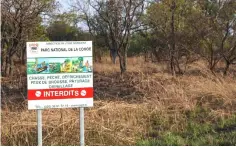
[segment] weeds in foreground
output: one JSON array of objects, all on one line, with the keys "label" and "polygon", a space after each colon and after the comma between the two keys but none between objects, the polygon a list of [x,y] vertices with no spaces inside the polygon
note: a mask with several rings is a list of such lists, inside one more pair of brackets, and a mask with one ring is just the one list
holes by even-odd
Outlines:
[{"label": "weeds in foreground", "polygon": [[[235,136],[236,95],[236,83],[234,79],[229,77],[222,77],[214,78],[209,71],[200,66],[196,67],[204,69],[204,72],[195,75],[187,74],[177,77],[173,77],[164,71],[165,66],[149,63],[145,64],[134,60],[133,62],[129,62],[131,67],[127,74],[121,79],[119,76],[119,66],[112,67],[107,64],[101,64],[95,65],[94,84],[95,97],[94,98],[94,107],[85,109],[85,141],[86,145],[235,145]],[[4,102],[2,102],[2,121],[1,125],[2,135],[2,145],[37,145],[37,136],[36,111],[27,111],[27,101],[23,99],[26,97],[24,91],[11,89],[4,92]],[[43,111],[43,145],[79,145],[79,122],[78,117],[79,113],[79,109],[51,109]],[[5,90],[10,84],[5,84]]]},{"label": "weeds in foreground", "polygon": [[[162,117],[158,117],[158,121],[156,115],[154,118],[153,123],[150,129],[148,136],[144,136],[143,139],[137,141],[136,145],[147,146],[159,146],[157,145],[166,146],[202,146],[206,145],[215,146],[236,145],[236,115],[229,117],[231,118],[226,118],[220,117],[216,120],[212,118],[210,110],[205,110],[201,107],[199,107],[194,110],[186,112],[184,115],[184,119],[180,120],[180,123],[174,123],[169,121],[162,120]],[[179,130],[174,129],[169,126],[176,125],[175,128],[178,128]],[[157,124],[157,121],[162,123]],[[157,129],[157,127],[161,128],[163,129]]]}]

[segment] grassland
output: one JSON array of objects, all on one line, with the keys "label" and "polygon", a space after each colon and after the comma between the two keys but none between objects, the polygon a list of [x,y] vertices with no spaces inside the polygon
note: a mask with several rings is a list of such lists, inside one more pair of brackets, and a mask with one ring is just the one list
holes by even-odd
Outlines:
[{"label": "grassland", "polygon": [[[184,75],[173,77],[167,71],[165,66],[159,63],[145,63],[142,58],[137,57],[128,59],[128,72],[122,77],[119,76],[119,64],[114,66],[108,61],[104,60],[103,63],[96,63],[94,66],[94,86],[95,90],[94,103],[94,108],[85,108],[85,141],[86,145],[236,145],[236,78],[233,71],[225,78],[219,74],[215,76],[210,72],[203,61],[197,62],[190,65]],[[2,111],[1,115],[2,145],[37,145],[37,132],[36,111],[28,111],[25,96],[26,87],[25,79],[16,78],[16,81],[4,79],[2,82]],[[79,109],[52,109],[43,111],[43,145],[79,145]]]}]

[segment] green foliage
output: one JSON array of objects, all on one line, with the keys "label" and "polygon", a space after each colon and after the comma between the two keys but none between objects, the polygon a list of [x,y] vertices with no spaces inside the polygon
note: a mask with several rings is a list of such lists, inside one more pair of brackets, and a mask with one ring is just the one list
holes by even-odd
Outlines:
[{"label": "green foliage", "polygon": [[90,34],[86,32],[83,32],[77,25],[80,19],[74,12],[68,12],[70,13],[65,13],[54,16],[51,21],[49,26],[47,28],[47,34],[48,38],[52,41],[76,41],[81,40],[79,41],[87,40],[90,38]]},{"label": "green foliage", "polygon": [[137,33],[138,34],[134,34],[131,38],[130,44],[128,52],[128,56],[134,56],[139,54],[143,52],[144,50],[145,49],[150,48],[151,45],[148,37],[150,37],[150,34],[149,34],[145,37],[144,37],[141,35]]},{"label": "green foliage", "polygon": [[[185,112],[185,118],[178,124],[180,128],[183,128],[183,130],[179,129],[175,130],[171,130],[168,126],[172,126],[171,118],[167,121],[160,118],[162,117],[154,117],[154,119],[158,119],[160,120],[154,121],[153,126],[151,130],[152,137],[148,137],[144,139],[137,141],[137,145],[154,146],[173,146],[175,145],[184,146],[188,145],[193,146],[215,145],[213,146],[224,145],[232,145],[232,146],[236,145],[236,116],[234,115],[228,118],[220,118],[218,122],[210,121],[214,119],[212,119],[209,110],[200,107],[192,111]],[[159,127],[159,131],[155,130]]]},{"label": "green foliage", "polygon": [[76,41],[78,37],[79,33],[79,32],[76,28],[69,25],[62,21],[56,21],[51,24],[50,25],[47,29],[47,34],[50,40],[53,41],[72,41],[72,40]]},{"label": "green foliage", "polygon": [[30,37],[29,41],[49,41],[49,39],[46,34],[46,27],[40,24],[37,24],[37,25],[33,32],[32,31],[32,35]]},{"label": "green foliage", "polygon": [[53,17],[53,21],[60,21],[64,22],[64,23],[69,25],[72,26],[76,26],[77,24],[80,20],[80,19],[75,12],[71,11],[73,12],[65,12],[61,14],[56,15]]}]

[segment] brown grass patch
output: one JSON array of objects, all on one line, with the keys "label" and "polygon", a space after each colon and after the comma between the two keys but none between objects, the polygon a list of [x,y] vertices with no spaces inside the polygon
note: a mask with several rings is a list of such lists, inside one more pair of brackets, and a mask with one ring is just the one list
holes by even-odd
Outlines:
[{"label": "brown grass patch", "polygon": [[[181,129],[180,121],[183,117],[182,113],[185,111],[193,110],[198,106],[209,108],[215,119],[224,116],[230,116],[236,113],[236,81],[231,77],[213,76],[202,63],[192,64],[189,70],[196,70],[195,74],[190,72],[178,77],[173,77],[169,74],[164,72],[167,68],[163,65],[143,62],[142,58],[134,58],[128,60],[128,71],[122,79],[119,75],[119,66],[117,63],[115,66],[110,63],[95,64],[94,85],[95,90],[94,107],[85,109],[85,138],[86,145],[135,145],[136,141],[149,132],[149,129],[152,124],[152,120],[156,117],[173,119],[173,124],[167,129],[172,130]],[[27,101],[23,100],[24,92],[15,91],[13,97],[12,95],[14,88],[5,93],[2,104],[2,145],[37,145],[37,136],[36,111],[27,111]],[[43,145],[79,145],[79,109],[52,109],[43,111]]]}]

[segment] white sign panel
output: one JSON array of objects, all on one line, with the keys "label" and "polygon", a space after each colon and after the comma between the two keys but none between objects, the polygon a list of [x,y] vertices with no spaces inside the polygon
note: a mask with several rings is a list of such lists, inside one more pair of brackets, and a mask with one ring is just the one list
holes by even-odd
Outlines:
[{"label": "white sign panel", "polygon": [[38,109],[61,108],[88,107],[93,107],[93,71],[92,48],[92,41],[66,41],[62,42],[56,41],[54,42],[27,42],[27,68],[28,102],[28,109]]}]

